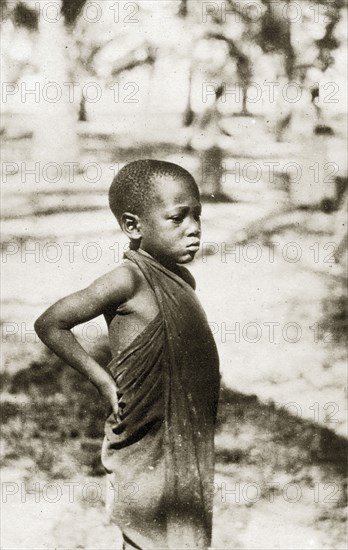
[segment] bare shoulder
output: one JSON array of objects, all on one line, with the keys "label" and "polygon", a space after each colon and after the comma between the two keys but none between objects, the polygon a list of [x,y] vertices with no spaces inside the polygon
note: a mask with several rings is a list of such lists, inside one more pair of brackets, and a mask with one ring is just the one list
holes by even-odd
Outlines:
[{"label": "bare shoulder", "polygon": [[94,292],[108,295],[109,299],[115,298],[117,302],[128,300],[132,298],[138,290],[140,282],[140,276],[135,266],[130,262],[126,262],[111,271],[103,275],[93,282],[92,285]]},{"label": "bare shoulder", "polygon": [[178,265],[178,273],[181,278],[195,290],[196,288],[196,282],[193,276],[189,270],[183,266],[182,265]]}]

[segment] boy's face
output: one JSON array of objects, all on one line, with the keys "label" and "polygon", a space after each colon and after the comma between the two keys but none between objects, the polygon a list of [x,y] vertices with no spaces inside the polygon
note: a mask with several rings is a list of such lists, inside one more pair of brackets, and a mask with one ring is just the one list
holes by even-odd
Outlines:
[{"label": "boy's face", "polygon": [[200,243],[201,227],[200,219],[201,209],[198,190],[192,188],[192,184],[185,180],[162,176],[156,178],[157,195],[152,206],[139,218],[142,236],[140,247],[154,257],[160,261],[167,261],[182,264],[192,261],[199,248]]}]

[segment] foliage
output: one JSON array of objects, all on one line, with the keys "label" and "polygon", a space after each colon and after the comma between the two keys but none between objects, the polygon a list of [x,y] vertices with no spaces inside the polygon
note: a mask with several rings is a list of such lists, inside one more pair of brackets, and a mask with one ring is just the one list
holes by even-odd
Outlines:
[{"label": "foliage", "polygon": [[[139,4],[139,13],[145,30],[150,23],[154,12],[160,12],[171,19],[174,25],[180,20],[186,22],[185,33],[193,38],[188,40],[189,49],[185,53],[190,56],[192,42],[194,46],[202,39],[213,41],[217,39],[228,43],[228,57],[237,61],[237,75],[245,85],[252,77],[252,46],[258,46],[263,54],[276,53],[282,56],[284,70],[289,79],[293,78],[301,65],[301,43],[299,48],[294,45],[293,34],[296,25],[292,25],[290,17],[286,17],[289,0],[276,3],[279,7],[275,10],[275,3],[270,0],[258,0],[260,16],[255,16],[251,5],[248,10],[243,3],[232,0],[227,0],[225,9],[235,13],[236,17],[231,20],[227,15],[223,17],[221,12],[213,10],[203,23],[202,18],[202,3],[190,0],[176,0],[159,4],[152,3],[148,6]],[[95,25],[89,25],[81,16],[81,11],[87,0],[62,0],[61,12],[70,31],[76,39],[82,57],[77,56],[76,62],[84,63],[88,71],[93,72],[93,57],[111,41],[127,36],[130,52],[136,48],[137,37],[130,24],[127,31],[121,30],[118,25],[110,25],[107,16],[103,16],[103,22],[97,25],[98,33]],[[312,44],[316,49],[317,55],[314,63],[320,65],[321,70],[325,70],[332,62],[331,51],[338,47],[338,42],[335,36],[335,28],[340,19],[341,11],[344,7],[344,0],[334,0],[328,3],[323,0],[301,2],[303,25],[309,29],[314,19],[318,26],[323,25],[322,37],[312,39]],[[37,30],[37,14],[29,2],[23,0],[9,3],[2,0],[2,9],[9,9],[16,26],[24,26],[31,30]],[[158,45],[155,32],[148,37],[148,47],[153,49]],[[168,38],[167,44],[162,42],[161,48],[172,47]],[[114,53],[117,59],[118,53],[116,47]],[[128,63],[125,67],[119,70],[128,70]],[[109,9],[111,18],[113,12]],[[253,2],[254,8],[257,3]]]}]

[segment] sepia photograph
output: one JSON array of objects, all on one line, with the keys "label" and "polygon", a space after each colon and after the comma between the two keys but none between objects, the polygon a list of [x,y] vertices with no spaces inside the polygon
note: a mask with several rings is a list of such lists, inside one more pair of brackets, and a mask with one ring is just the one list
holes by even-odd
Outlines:
[{"label": "sepia photograph", "polygon": [[343,0],[0,0],[1,16],[1,409],[0,548],[10,550],[342,550],[348,547],[347,286],[348,265],[347,104],[347,2]]}]

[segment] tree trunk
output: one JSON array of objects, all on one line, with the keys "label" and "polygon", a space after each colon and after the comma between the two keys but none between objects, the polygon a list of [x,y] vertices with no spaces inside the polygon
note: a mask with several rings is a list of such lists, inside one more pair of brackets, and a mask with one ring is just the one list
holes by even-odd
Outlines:
[{"label": "tree trunk", "polygon": [[[40,72],[38,76],[38,80],[40,95],[35,105],[36,111],[32,152],[33,162],[40,162],[40,187],[58,186],[64,182],[64,177],[67,167],[67,163],[78,162],[77,119],[77,111],[71,96],[71,89],[65,84],[69,82],[69,62],[66,55],[67,33],[62,16],[58,22],[46,21],[41,13],[39,18],[38,53]],[[46,178],[41,175],[46,173],[47,164],[57,166],[52,171],[52,175]],[[53,172],[57,172],[58,180],[53,183],[54,177]]]}]

